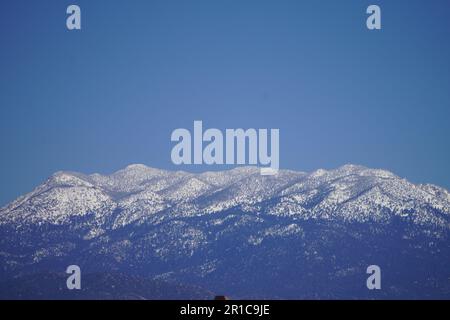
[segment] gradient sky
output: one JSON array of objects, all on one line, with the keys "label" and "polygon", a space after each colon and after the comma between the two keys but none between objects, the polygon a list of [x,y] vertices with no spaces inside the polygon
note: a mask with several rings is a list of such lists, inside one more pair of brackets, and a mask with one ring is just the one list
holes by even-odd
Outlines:
[{"label": "gradient sky", "polygon": [[[220,167],[175,167],[170,160],[171,143],[170,134],[176,128],[192,128],[193,120],[202,120],[205,127],[228,128],[280,128],[280,167],[306,171],[352,163],[389,170],[416,183],[432,183],[450,188],[449,120],[450,116],[450,6],[449,0],[417,1],[310,1],[258,0],[116,1],[7,0],[0,4],[0,206],[29,191],[57,170],[110,173],[132,163],[142,163],[154,167],[195,171],[224,169]],[[68,4],[78,4],[82,10],[82,31],[67,31],[65,23]],[[369,31],[366,27],[366,7],[377,3],[382,9],[382,31]]]}]

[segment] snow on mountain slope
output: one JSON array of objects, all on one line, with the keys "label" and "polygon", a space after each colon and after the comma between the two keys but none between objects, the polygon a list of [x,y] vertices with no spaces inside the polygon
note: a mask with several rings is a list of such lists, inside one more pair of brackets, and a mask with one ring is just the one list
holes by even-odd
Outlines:
[{"label": "snow on mountain slope", "polygon": [[109,195],[81,175],[62,172],[58,172],[51,177],[43,184],[30,193],[18,199],[0,211],[0,223],[14,222],[20,224],[50,223],[57,224],[63,224],[68,222],[68,218],[75,216],[82,216],[93,213],[98,221],[104,221],[107,216],[110,215],[117,205]]},{"label": "snow on mountain slope", "polygon": [[[438,225],[446,228],[450,227],[449,219],[450,203],[447,190],[437,187],[415,185],[388,172],[383,170],[368,169],[360,166],[347,165],[332,171],[319,170],[311,174],[305,179],[282,191],[280,200],[267,210],[273,214],[298,214],[305,218],[339,219],[347,221],[386,221],[395,216],[399,216],[405,219],[411,218],[418,223]],[[443,214],[436,214],[437,210]]]},{"label": "snow on mountain slope", "polygon": [[450,195],[447,190],[431,185],[415,185],[387,171],[352,165],[348,165],[329,171],[320,169],[309,174],[285,170],[281,170],[277,176],[261,176],[257,167],[243,167],[223,172],[209,172],[198,174],[165,171],[147,167],[143,165],[131,165],[110,175],[88,175],[66,172],[58,172],[30,193],[18,199],[0,211],[0,223],[16,222],[21,223],[32,223],[47,222],[57,224],[69,223],[71,217],[94,214],[96,226],[103,225],[113,217],[113,225],[104,228],[115,228],[147,218],[158,213],[166,212],[170,216],[187,216],[211,214],[235,208],[248,212],[285,216],[294,216],[304,219],[316,218],[325,219],[340,219],[346,221],[386,221],[396,216],[422,224],[431,224],[449,228]]},{"label": "snow on mountain slope", "polygon": [[120,213],[116,216],[113,227],[115,229],[121,226],[124,226],[133,222],[141,220],[151,215],[164,210],[170,207],[170,204],[165,201],[164,198],[150,190],[145,190],[138,193],[132,194],[119,200],[117,207]]},{"label": "snow on mountain slope", "polygon": [[145,190],[157,191],[167,187],[173,184],[188,174],[182,172],[174,173],[162,170],[152,168],[139,164],[129,165],[129,166],[110,175],[93,174],[90,177],[96,185],[100,186],[104,189],[119,195],[139,192]]},{"label": "snow on mountain slope", "polygon": [[281,170],[277,176],[261,176],[257,167],[242,167],[227,171],[193,173],[159,170],[140,165],[132,165],[110,175],[58,172],[38,187],[0,210],[0,281],[42,272],[63,272],[68,264],[77,263],[86,272],[114,272],[197,285],[237,297],[288,298],[337,298],[374,298],[358,284],[368,265],[375,263],[387,268],[388,284],[381,297],[449,297],[450,290],[448,264],[450,253],[450,195],[447,190],[433,185],[415,185],[387,171],[350,165],[331,170],[319,170],[309,173]]}]

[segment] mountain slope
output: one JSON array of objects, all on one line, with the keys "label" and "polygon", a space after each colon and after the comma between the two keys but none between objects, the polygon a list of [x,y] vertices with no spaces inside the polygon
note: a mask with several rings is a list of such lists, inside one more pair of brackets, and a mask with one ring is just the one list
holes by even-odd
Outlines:
[{"label": "mountain slope", "polygon": [[[359,298],[450,297],[449,270],[450,192],[434,185],[415,185],[387,171],[348,165],[330,171],[320,170],[310,173],[281,170],[277,176],[261,176],[257,167],[242,167],[227,171],[197,174],[159,170],[141,165],[132,165],[110,175],[58,172],[34,190],[0,210],[0,280],[42,272],[60,272],[71,264],[79,264],[83,272],[98,273],[119,272],[123,274],[161,279],[201,286],[211,291],[235,297],[262,298]],[[371,264],[381,265],[387,285],[380,293],[365,289],[365,268]]]},{"label": "mountain slope", "polygon": [[52,299],[77,300],[96,299],[119,300],[192,300],[204,300],[213,298],[212,293],[193,286],[187,286],[155,280],[151,280],[139,277],[113,273],[111,274],[89,274],[82,277],[82,286],[80,290],[67,290],[65,282],[67,278],[67,274],[44,273],[13,279],[0,284],[0,300],[4,299],[15,300],[45,300]]}]

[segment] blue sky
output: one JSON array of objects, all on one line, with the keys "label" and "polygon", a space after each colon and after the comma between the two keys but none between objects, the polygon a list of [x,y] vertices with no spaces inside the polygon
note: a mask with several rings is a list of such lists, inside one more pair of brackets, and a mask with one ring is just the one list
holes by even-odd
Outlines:
[{"label": "blue sky", "polygon": [[[417,183],[432,183],[450,188],[449,118],[450,114],[450,26],[448,1],[273,1],[225,0],[191,1],[102,1],[98,0],[38,1],[3,1],[0,12],[0,148],[0,206],[27,192],[58,170],[110,173],[131,163],[143,163],[153,167],[199,171],[221,167],[175,167],[170,160],[171,143],[170,134],[175,128],[192,128],[193,120],[202,120],[205,127],[228,128],[280,128],[280,167],[308,171],[320,168],[332,168],[351,163],[386,169]],[[379,4],[382,10],[382,31],[368,31],[365,25],[366,9],[369,4]],[[66,9],[69,4],[78,4],[82,11],[82,31],[68,31],[65,26]]]}]

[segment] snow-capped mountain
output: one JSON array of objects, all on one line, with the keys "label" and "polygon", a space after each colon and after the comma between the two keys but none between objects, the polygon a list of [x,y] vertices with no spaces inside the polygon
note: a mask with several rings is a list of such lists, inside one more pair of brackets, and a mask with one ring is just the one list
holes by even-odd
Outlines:
[{"label": "snow-capped mountain", "polygon": [[[321,169],[310,173],[281,170],[277,176],[261,176],[257,167],[241,167],[227,171],[198,174],[160,170],[140,165],[131,165],[110,175],[57,172],[38,187],[0,210],[0,279],[39,272],[60,272],[66,265],[75,264],[90,272],[105,272],[116,271],[203,286],[207,289],[238,297],[300,298],[305,297],[370,297],[364,282],[366,263],[385,265],[387,278],[392,277],[392,288],[376,294],[386,297],[425,296],[450,298],[449,280],[450,244],[448,239],[450,228],[450,192],[433,185],[415,185],[387,171],[351,165],[328,171]],[[406,270],[402,278],[400,266],[408,263],[415,265],[415,272]],[[414,284],[414,290],[407,289],[410,282]],[[338,283],[343,283],[341,287],[333,289]],[[328,282],[329,289],[321,288]]]},{"label": "snow-capped mountain", "polygon": [[168,219],[179,217],[211,215],[225,210],[234,209],[250,213],[294,217],[300,219],[317,219],[355,221],[371,221],[386,222],[397,216],[422,224],[449,228],[450,194],[447,190],[431,185],[415,185],[386,171],[370,169],[359,166],[347,165],[332,171],[318,170],[310,174],[283,170],[276,176],[261,176],[257,167],[243,167],[223,172],[209,172],[197,174],[159,170],[140,165],[131,165],[126,168],[107,176],[97,174],[89,175],[67,172],[58,172],[30,193],[18,199],[0,211],[0,224],[12,223],[23,224],[37,223],[68,224],[73,217],[94,214],[93,228],[116,229],[134,222],[142,223],[155,218]]}]

